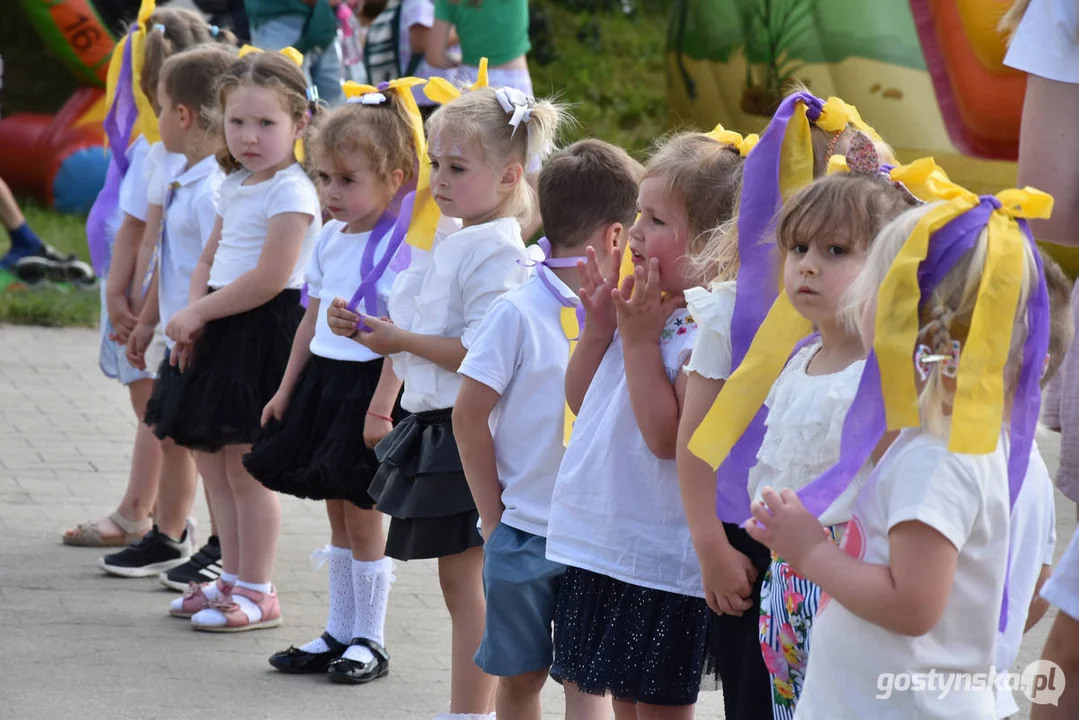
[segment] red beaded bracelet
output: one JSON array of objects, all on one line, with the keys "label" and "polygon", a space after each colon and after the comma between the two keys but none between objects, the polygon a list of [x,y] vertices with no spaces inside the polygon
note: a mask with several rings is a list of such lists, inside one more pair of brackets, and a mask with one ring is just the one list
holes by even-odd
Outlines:
[{"label": "red beaded bracelet", "polygon": [[393,418],[388,416],[379,414],[371,411],[367,411],[367,415],[368,415],[384,420],[388,422],[393,423]]}]

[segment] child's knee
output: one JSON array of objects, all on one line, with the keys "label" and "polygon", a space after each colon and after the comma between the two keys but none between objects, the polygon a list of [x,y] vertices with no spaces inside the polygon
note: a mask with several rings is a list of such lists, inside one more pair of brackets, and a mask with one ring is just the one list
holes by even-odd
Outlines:
[{"label": "child's knee", "polygon": [[504,692],[514,697],[524,697],[539,694],[547,681],[549,671],[545,669],[508,677],[499,677],[499,683]]}]

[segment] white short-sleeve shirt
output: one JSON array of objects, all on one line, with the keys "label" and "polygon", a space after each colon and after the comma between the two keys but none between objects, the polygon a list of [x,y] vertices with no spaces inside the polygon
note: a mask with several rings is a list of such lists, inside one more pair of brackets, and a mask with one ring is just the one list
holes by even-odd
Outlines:
[{"label": "white short-sleeve shirt", "polygon": [[[164,215],[165,231],[162,239],[158,285],[161,327],[166,327],[171,317],[188,305],[192,274],[214,227],[217,215],[214,199],[224,176],[215,158],[210,156],[176,174],[171,182],[171,189],[167,187],[162,202],[168,201]],[[170,350],[174,345],[174,341],[166,336],[166,342]]]},{"label": "white short-sleeve shirt", "polygon": [[[616,333],[585,395],[556,481],[548,533],[547,558],[645,588],[698,597],[704,596],[700,568],[681,501],[675,459],[658,459],[647,447],[631,407],[621,339]],[[686,309],[680,309],[669,317],[661,333],[660,350],[668,380],[673,384],[691,352],[697,325]]]},{"label": "white short-sleeve shirt", "polygon": [[[372,232],[346,233],[347,223],[331,220],[325,224],[308,259],[305,275],[309,297],[320,299],[320,308],[316,322],[315,334],[309,347],[313,354],[330,359],[364,362],[382,357],[351,339],[333,334],[328,324],[326,310],[330,302],[339,297],[349,302],[363,280],[363,261],[364,253],[373,236]],[[386,317],[389,294],[398,272],[407,268],[412,249],[407,243],[402,243],[375,284],[377,308],[369,310],[361,300],[357,309],[361,313],[378,317]],[[378,242],[373,255],[373,264],[377,265],[389,248],[392,232],[388,232]]]},{"label": "white short-sleeve shirt", "polygon": [[1079,5],[1073,0],[1031,0],[1029,5],[1012,40],[1004,61],[1007,66],[1054,81],[1079,84]]},{"label": "white short-sleeve shirt", "polygon": [[[909,720],[913,718],[995,718],[996,700],[992,684],[941,694],[939,673],[988,673],[993,666],[1008,550],[1010,504],[1007,473],[1007,441],[1003,435],[995,452],[983,455],[964,455],[948,452],[947,443],[916,429],[904,430],[883,457],[860,494],[841,544],[848,554],[870,564],[885,565],[889,562],[889,531],[900,522],[919,521],[939,532],[958,549],[958,565],[941,620],[921,637],[902,636],[859,617],[824,594],[813,626],[813,645],[795,717],[799,720]],[[920,673],[924,690],[912,689],[915,675],[908,675],[888,692],[887,681],[897,673]]]},{"label": "white short-sleeve shirt", "polygon": [[285,288],[298,289],[302,286],[306,259],[321,229],[321,210],[316,188],[299,163],[294,163],[265,181],[251,185],[243,184],[252,174],[244,169],[227,176],[221,184],[218,196],[218,213],[223,219],[222,234],[210,272],[209,285],[215,289],[225,286],[256,266],[266,238],[271,217],[286,213],[298,213],[310,216],[312,220],[305,233],[302,250]]},{"label": "white short-sleeve shirt", "polygon": [[127,154],[129,165],[128,170],[121,182],[119,196],[119,213],[115,229],[112,233],[113,238],[122,221],[124,213],[144,222],[147,218],[147,200],[148,178],[147,158],[151,145],[144,137],[140,136],[128,149]]},{"label": "white short-sleeve shirt", "polygon": [[685,370],[713,380],[726,380],[731,372],[733,354],[730,337],[730,329],[736,298],[736,285],[734,281],[714,282],[709,289],[693,288],[685,290],[686,306],[698,325],[693,351]]},{"label": "white short-sleeve shirt", "polygon": [[490,417],[498,475],[505,509],[501,521],[510,527],[546,538],[552,496],[562,457],[565,413],[565,374],[569,356],[569,343],[560,321],[564,305],[554,293],[575,305],[579,302],[574,292],[543,265],[538,265],[534,276],[518,288],[503,295],[492,304],[459,370],[459,374],[488,386],[502,396]]},{"label": "white short-sleeve shirt", "polygon": [[[995,664],[998,672],[1008,672],[1018,656],[1031,600],[1043,565],[1052,565],[1056,538],[1055,525],[1054,484],[1036,443],[1032,446],[1028,469],[1022,486],[1011,513],[1008,591],[1008,622],[1004,633],[998,633],[995,658]],[[1020,712],[1010,689],[1000,687],[996,691],[997,718],[1006,718]]]},{"label": "white short-sleeve shirt", "polygon": [[[395,324],[414,333],[445,337],[459,337],[465,349],[469,349],[490,306],[502,294],[523,284],[531,273],[523,263],[528,260],[518,222],[510,217],[460,229],[446,236],[441,234],[454,223],[444,221],[429,254],[400,275],[395,282],[389,304],[390,317]],[[401,405],[406,410],[413,413],[453,407],[461,382],[460,376],[416,355],[400,353],[392,356],[394,372],[405,382]]]}]

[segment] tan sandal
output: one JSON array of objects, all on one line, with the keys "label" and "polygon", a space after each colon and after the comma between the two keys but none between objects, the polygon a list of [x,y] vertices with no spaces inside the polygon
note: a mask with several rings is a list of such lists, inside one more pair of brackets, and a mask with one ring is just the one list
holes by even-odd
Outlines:
[{"label": "tan sandal", "polygon": [[82,523],[75,528],[64,533],[62,540],[65,545],[85,547],[121,547],[130,545],[139,541],[152,528],[152,519],[148,518],[140,522],[128,520],[118,512],[113,512],[106,517],[122,530],[122,534],[104,536],[96,520]]}]

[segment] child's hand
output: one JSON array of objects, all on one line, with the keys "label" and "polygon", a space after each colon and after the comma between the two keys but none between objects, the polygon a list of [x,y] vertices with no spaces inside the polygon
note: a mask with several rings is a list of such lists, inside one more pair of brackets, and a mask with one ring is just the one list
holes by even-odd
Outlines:
[{"label": "child's hand", "polygon": [[757,571],[748,557],[732,547],[728,545],[713,552],[704,552],[699,555],[702,572],[706,603],[714,612],[725,615],[740,616],[753,607],[750,599],[757,576]]},{"label": "child's hand", "polygon": [[129,363],[134,367],[140,370],[146,370],[145,359],[145,353],[154,335],[155,326],[145,324],[140,322],[135,327],[128,339],[126,349],[126,355]]},{"label": "child's hand", "polygon": [[110,339],[119,344],[125,344],[136,325],[138,319],[133,313],[129,302],[126,296],[107,294],[106,299],[106,309],[112,329]]},{"label": "child's hand", "polygon": [[[611,291],[611,296],[616,312],[618,329],[624,345],[639,343],[657,344],[664,326],[668,318],[675,309],[685,306],[685,299],[681,294],[664,299],[660,288],[659,261],[653,257],[649,262],[647,276],[641,267],[635,269],[634,275],[625,279],[620,290],[616,288]],[[634,286],[638,290],[634,293]]]},{"label": "child's hand", "polygon": [[612,255],[606,278],[600,270],[594,249],[587,247],[587,263],[579,262],[577,267],[582,285],[578,295],[586,312],[585,327],[581,329],[582,336],[588,336],[609,341],[613,337],[617,324],[615,308],[611,298],[612,292],[617,289],[620,261],[618,253]]},{"label": "child's hand", "polygon": [[179,343],[192,343],[199,332],[204,327],[205,323],[195,306],[189,305],[172,317],[165,330],[166,336]]},{"label": "child's hand", "polygon": [[817,518],[806,510],[793,490],[785,489],[779,494],[774,488],[765,487],[762,494],[763,500],[752,503],[751,510],[754,517],[745,523],[745,528],[750,536],[768,547],[785,560],[798,572],[803,565],[803,561],[818,544],[828,541],[827,533]]},{"label": "child's hand", "polygon": [[480,533],[485,545],[489,540],[489,539],[501,521],[502,513],[504,510],[504,506],[499,505],[502,507],[502,511],[495,517],[483,517],[481,514],[481,524]]},{"label": "child's hand", "polygon": [[184,373],[187,369],[193,354],[193,343],[176,342],[170,354],[170,364],[178,369],[180,373]]},{"label": "child's hand", "polygon": [[377,319],[371,316],[361,315],[363,326],[353,339],[379,355],[386,356],[403,351],[402,338],[402,330],[394,325],[388,318],[381,318]]},{"label": "child's hand", "polygon": [[393,423],[385,418],[374,415],[369,412],[366,416],[363,431],[363,439],[364,443],[367,447],[372,449],[387,435],[393,430]]},{"label": "child's hand", "polygon": [[279,389],[264,408],[260,420],[260,426],[265,427],[271,419],[278,421],[282,420],[290,399],[288,393],[283,392]]},{"label": "child's hand", "polygon": [[333,333],[354,340],[358,330],[357,325],[361,316],[347,309],[347,302],[341,298],[336,298],[327,306],[327,323]]}]

